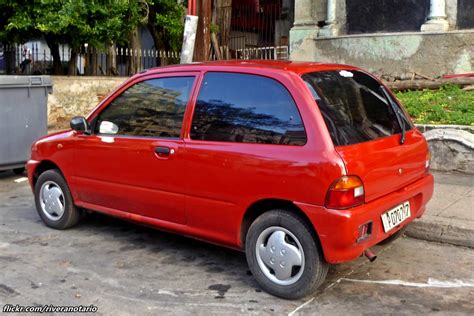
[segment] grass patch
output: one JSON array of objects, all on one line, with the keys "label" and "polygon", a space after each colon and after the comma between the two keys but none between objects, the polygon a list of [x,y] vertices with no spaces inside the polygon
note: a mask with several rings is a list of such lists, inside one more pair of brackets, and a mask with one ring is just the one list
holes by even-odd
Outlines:
[{"label": "grass patch", "polygon": [[395,94],[405,107],[415,123],[422,124],[445,124],[468,125],[474,126],[474,91],[463,91],[460,87],[453,85],[448,85],[442,87],[437,90],[430,90],[399,92]]}]

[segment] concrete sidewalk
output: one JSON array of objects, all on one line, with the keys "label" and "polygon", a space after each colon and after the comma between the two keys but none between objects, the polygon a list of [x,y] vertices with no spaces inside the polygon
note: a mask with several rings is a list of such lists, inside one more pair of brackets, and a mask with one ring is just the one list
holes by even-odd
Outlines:
[{"label": "concrete sidewalk", "polygon": [[433,197],[428,206],[424,216],[420,219],[414,221],[408,228],[405,234],[411,237],[431,241],[435,241],[474,248],[474,176],[458,173],[449,173],[433,172],[435,180],[435,188]]}]

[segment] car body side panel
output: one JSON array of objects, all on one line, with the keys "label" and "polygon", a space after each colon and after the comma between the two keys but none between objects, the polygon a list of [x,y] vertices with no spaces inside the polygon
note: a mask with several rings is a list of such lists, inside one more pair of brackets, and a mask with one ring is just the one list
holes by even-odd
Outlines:
[{"label": "car body side panel", "polygon": [[334,165],[317,156],[330,156],[330,152],[317,152],[304,147],[271,145],[260,147],[257,154],[255,144],[218,143],[201,141],[191,141],[186,146],[185,159],[188,171],[187,185],[189,189],[186,202],[187,223],[191,226],[206,229],[238,236],[245,211],[254,202],[267,199],[279,199],[289,201],[298,200],[316,204],[323,205],[326,191],[332,181],[342,173],[340,166]]}]

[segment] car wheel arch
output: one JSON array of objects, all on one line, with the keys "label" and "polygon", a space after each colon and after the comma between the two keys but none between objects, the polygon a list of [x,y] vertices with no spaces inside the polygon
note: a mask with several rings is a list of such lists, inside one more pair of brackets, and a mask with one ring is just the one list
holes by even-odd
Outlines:
[{"label": "car wheel arch", "polygon": [[247,233],[253,221],[261,215],[269,211],[277,209],[284,210],[288,212],[292,213],[296,215],[306,223],[311,230],[313,237],[317,243],[321,246],[321,244],[318,233],[308,217],[303,210],[293,203],[292,201],[280,199],[275,199],[265,199],[257,201],[251,204],[246,210],[243,216],[241,221],[239,241],[241,250],[245,250],[245,241]]},{"label": "car wheel arch", "polygon": [[54,169],[58,170],[64,178],[64,175],[60,168],[57,164],[52,161],[48,160],[42,160],[35,169],[33,173],[33,185],[36,185],[36,183],[40,175],[46,171]]}]

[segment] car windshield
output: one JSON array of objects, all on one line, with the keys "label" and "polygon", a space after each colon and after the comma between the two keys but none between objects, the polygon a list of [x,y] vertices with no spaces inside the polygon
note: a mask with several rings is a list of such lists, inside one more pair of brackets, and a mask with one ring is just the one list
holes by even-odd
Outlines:
[{"label": "car windshield", "polygon": [[[355,144],[397,134],[401,131],[396,115],[380,83],[369,75],[359,71],[336,70],[307,73],[302,76],[318,105],[334,144],[340,146]],[[401,118],[407,130],[412,126],[402,112]],[[394,106],[399,106],[394,102]]]}]

